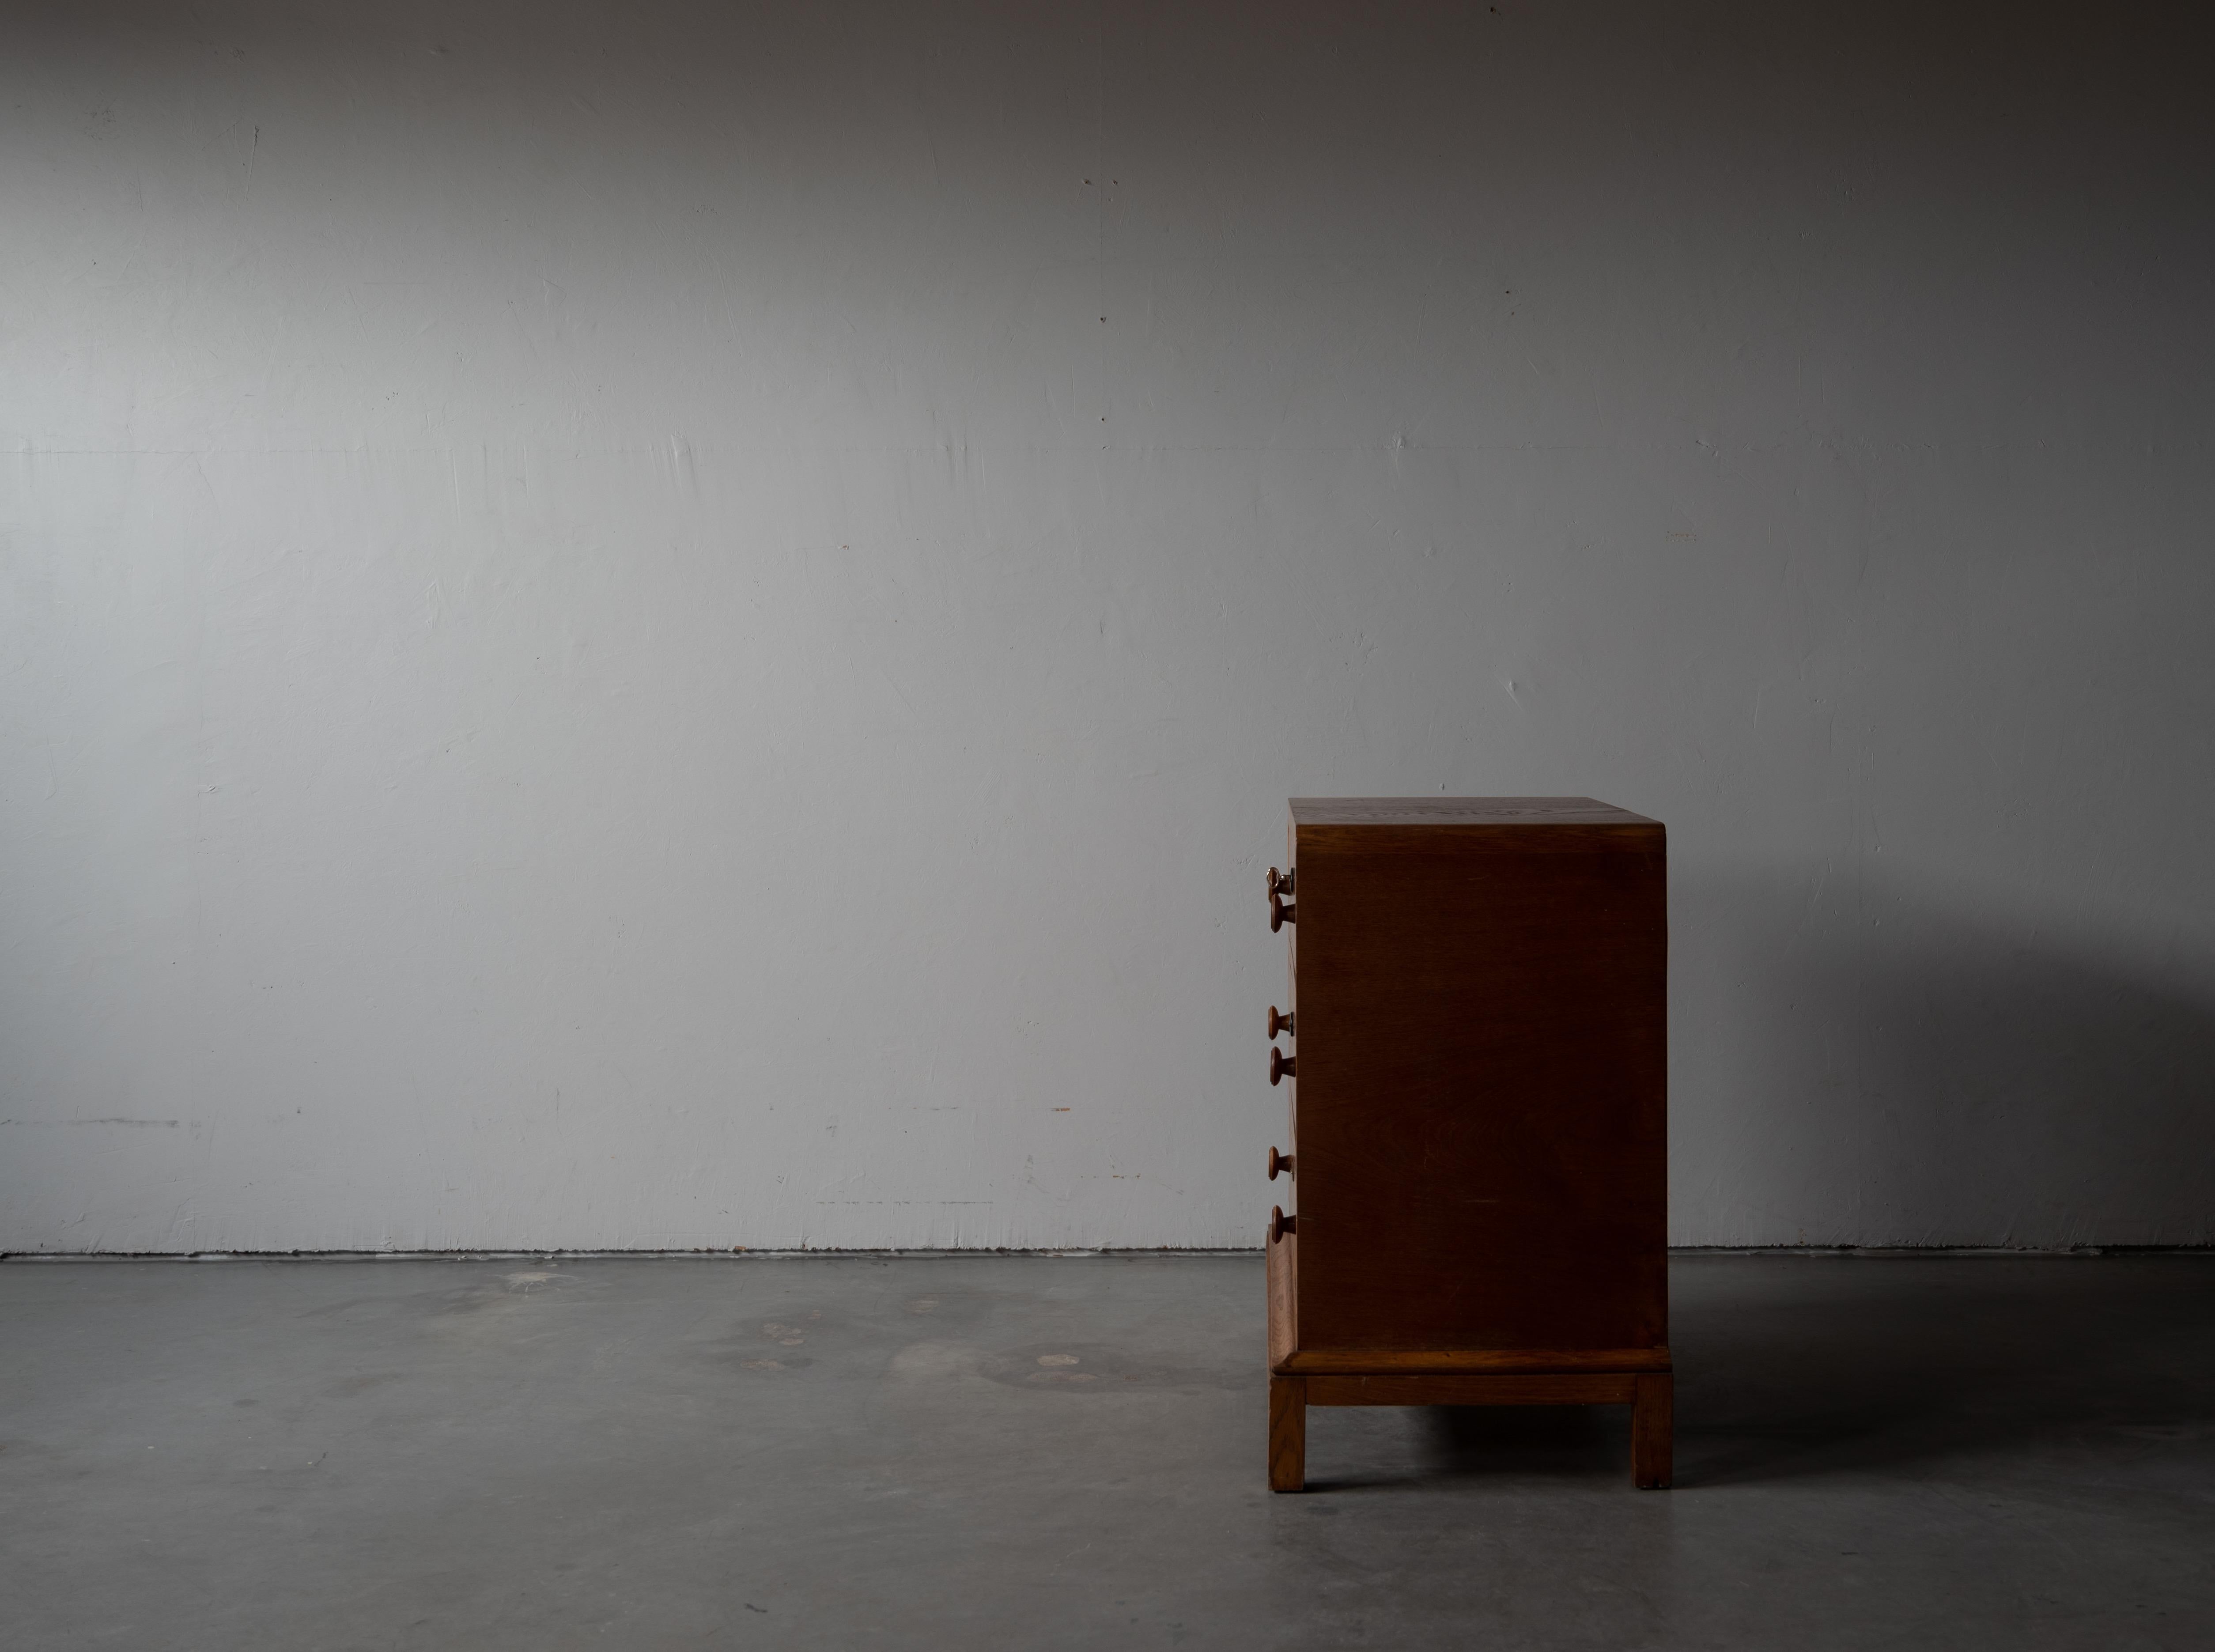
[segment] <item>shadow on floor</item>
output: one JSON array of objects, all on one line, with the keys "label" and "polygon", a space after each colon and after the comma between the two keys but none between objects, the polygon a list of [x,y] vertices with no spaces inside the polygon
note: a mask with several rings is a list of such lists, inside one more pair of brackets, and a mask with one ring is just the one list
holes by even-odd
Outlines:
[{"label": "shadow on floor", "polygon": [[[1377,1471],[1332,1474],[1310,1472],[1306,1489],[1310,1493],[1382,1489],[1457,1481],[1558,1482],[1566,1484],[1629,1478],[1629,1412],[1617,1407],[1439,1407],[1419,1408],[1315,1408],[1309,1412],[1311,1449],[1316,1428],[1364,1430],[1373,1436],[1366,1446],[1353,1446],[1352,1453],[1377,1462]],[[1344,1461],[1349,1447],[1343,1444],[1332,1454]]]},{"label": "shadow on floor", "polygon": [[2098,1441],[2215,1439],[2215,1386],[2205,1375],[2215,1362],[2215,1256],[2179,1256],[2078,1258],[1685,1258],[1673,1268],[1678,1382],[1677,1466],[1678,1484],[1752,1482],[1902,1467],[2032,1448],[2063,1450]]},{"label": "shadow on floor", "polygon": [[[1825,864],[1757,872],[1689,870],[1672,881],[1672,940],[1681,940],[1678,980],[1726,1038],[1683,1055],[1672,1150],[1686,1163],[1727,1164],[1794,1213],[1800,1240],[1944,1244],[2206,1244],[2215,1232],[2215,963],[2184,943],[2062,918],[2068,905],[1969,897],[1887,869]],[[2215,1263],[2202,1256],[2082,1258],[1680,1258],[1672,1269],[1672,1342],[1678,1361],[1678,1483],[1754,1480],[1922,1463],[2119,1430],[2194,1432],[2215,1423],[2215,1389],[2202,1376],[2215,1352]],[[1775,1226],[1766,1211],[1727,1218],[1749,1234]]]},{"label": "shadow on floor", "polygon": [[[1979,1461],[2022,1465],[2087,1452],[2116,1460],[2157,1452],[2176,1457],[2181,1471],[2215,1446],[2215,1254],[2020,1258],[1748,1255],[1680,1256],[1671,1268],[1678,1376],[1675,1484],[1690,1488],[1973,1467]],[[1347,1491],[1461,1482],[1629,1483],[1628,1408],[1436,1408],[1413,1412],[1310,1410],[1310,1428],[1365,1432],[1367,1440],[1342,1440],[1330,1452],[1336,1462],[1372,1461],[1376,1471],[1310,1477],[1310,1491]]]}]

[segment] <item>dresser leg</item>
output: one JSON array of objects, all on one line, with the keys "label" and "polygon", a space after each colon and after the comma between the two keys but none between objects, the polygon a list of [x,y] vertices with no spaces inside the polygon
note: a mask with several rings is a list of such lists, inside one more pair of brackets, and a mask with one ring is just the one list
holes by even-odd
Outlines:
[{"label": "dresser leg", "polygon": [[1633,1482],[1640,1489],[1667,1489],[1672,1481],[1673,1379],[1672,1374],[1641,1374],[1636,1378],[1632,1421]]},{"label": "dresser leg", "polygon": [[1304,1489],[1306,1383],[1304,1378],[1272,1377],[1269,1381],[1268,1461],[1270,1487],[1275,1492],[1298,1492]]}]

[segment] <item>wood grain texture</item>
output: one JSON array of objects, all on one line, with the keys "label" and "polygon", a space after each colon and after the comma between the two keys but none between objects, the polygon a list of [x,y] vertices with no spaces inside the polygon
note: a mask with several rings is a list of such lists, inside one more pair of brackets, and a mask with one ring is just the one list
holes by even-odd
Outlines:
[{"label": "wood grain texture", "polygon": [[1298,1236],[1295,1231],[1272,1244],[1265,1238],[1267,1276],[1267,1340],[1269,1364],[1273,1371],[1292,1353],[1297,1342],[1297,1294],[1296,1291]]},{"label": "wood grain texture", "polygon": [[1672,1484],[1673,1402],[1673,1376],[1667,1374],[1641,1374],[1635,1379],[1635,1390],[1632,1425],[1633,1482],[1640,1489],[1664,1489]]},{"label": "wood grain texture", "polygon": [[1299,1151],[1298,1353],[1653,1349],[1666,1343],[1666,838],[1660,825],[1589,800],[1415,800],[1296,801],[1289,826],[1302,910],[1292,957],[1298,1056],[1293,1105]]},{"label": "wood grain texture", "polygon": [[[1668,1372],[1672,1366],[1668,1348],[1614,1349],[1386,1349],[1345,1351],[1299,1348],[1297,1336],[1287,1336],[1286,1353],[1273,1360],[1272,1369],[1291,1375],[1487,1373]],[[1287,1305],[1287,1330],[1297,1327],[1297,1296]]]},{"label": "wood grain texture", "polygon": [[1403,1375],[1336,1375],[1306,1378],[1305,1403],[1320,1406],[1410,1405],[1538,1405],[1633,1403],[1639,1376],[1629,1373],[1586,1373],[1582,1374]]},{"label": "wood grain texture", "polygon": [[1298,1492],[1304,1489],[1306,1384],[1304,1379],[1272,1377],[1269,1386],[1268,1469],[1271,1490],[1278,1492]]}]

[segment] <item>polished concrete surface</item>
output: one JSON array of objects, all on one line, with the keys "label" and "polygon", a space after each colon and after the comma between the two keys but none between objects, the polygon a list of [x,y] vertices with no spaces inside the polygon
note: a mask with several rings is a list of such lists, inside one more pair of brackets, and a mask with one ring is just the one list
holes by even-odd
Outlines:
[{"label": "polished concrete surface", "polygon": [[2215,1643],[2215,1257],[1911,1258],[1680,1257],[1672,1268],[1680,1420],[1674,1491],[1631,1489],[1625,1411],[1311,1411],[1308,1494],[1265,1490],[1261,1266],[1243,1256],[21,1264],[0,1267],[0,1646],[31,1649],[804,1648],[2192,1648]]}]

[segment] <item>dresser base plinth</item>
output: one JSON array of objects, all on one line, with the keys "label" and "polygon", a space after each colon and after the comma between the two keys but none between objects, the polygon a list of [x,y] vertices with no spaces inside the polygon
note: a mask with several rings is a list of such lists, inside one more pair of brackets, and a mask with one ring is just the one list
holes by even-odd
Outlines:
[{"label": "dresser base plinth", "polygon": [[1271,1489],[1282,1493],[1304,1489],[1305,1414],[1307,1406],[1631,1404],[1633,1483],[1641,1489],[1665,1489],[1672,1483],[1673,1378],[1669,1371],[1580,1372],[1489,1373],[1411,1373],[1405,1372],[1270,1376],[1268,1453]]}]

